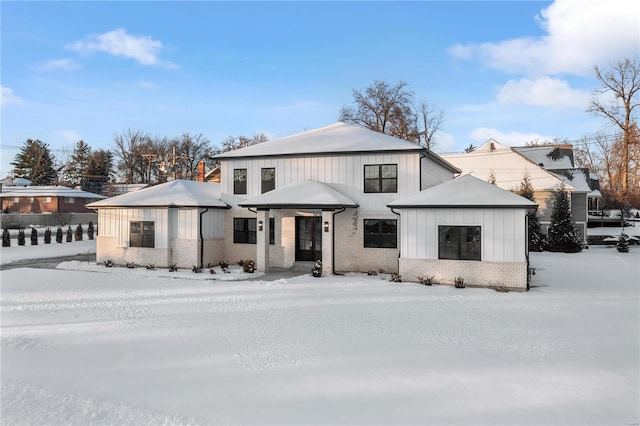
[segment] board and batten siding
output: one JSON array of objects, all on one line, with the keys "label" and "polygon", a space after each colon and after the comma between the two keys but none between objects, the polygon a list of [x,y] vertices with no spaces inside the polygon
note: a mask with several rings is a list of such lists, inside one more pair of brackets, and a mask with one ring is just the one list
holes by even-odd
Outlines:
[{"label": "board and batten siding", "polygon": [[[420,154],[415,152],[402,153],[317,156],[230,159],[223,159],[221,167],[222,200],[237,208],[237,203],[261,194],[261,168],[275,168],[276,180],[276,188],[302,181],[312,180],[326,183],[358,203],[363,210],[379,210],[386,209],[386,204],[394,200],[414,193],[420,189]],[[398,178],[398,193],[377,194],[364,193],[364,165],[397,164]],[[233,169],[247,169],[247,195],[233,195]]]},{"label": "board and batten siding", "polygon": [[129,227],[131,221],[151,221],[155,222],[155,248],[168,248],[168,225],[167,227],[168,216],[166,208],[116,208],[112,209],[100,209],[98,212],[99,235],[106,237],[116,237],[116,247],[129,247]]},{"label": "board and batten siding", "polygon": [[454,178],[454,173],[450,170],[424,156],[421,160],[421,190],[427,189],[450,180]]},{"label": "board and batten siding", "polygon": [[411,208],[401,210],[402,219],[400,225],[401,229],[400,254],[401,258],[430,259],[438,259],[438,225],[481,226],[481,239],[482,261],[507,262],[526,262],[525,250],[526,242],[526,224],[525,220],[526,212],[522,209],[502,209],[480,208],[446,209]]}]

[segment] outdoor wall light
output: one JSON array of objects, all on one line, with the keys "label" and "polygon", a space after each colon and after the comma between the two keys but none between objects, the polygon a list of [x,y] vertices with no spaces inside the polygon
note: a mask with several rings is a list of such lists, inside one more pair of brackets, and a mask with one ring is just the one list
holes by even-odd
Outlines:
[{"label": "outdoor wall light", "polygon": [[258,221],[258,231],[263,231],[263,221]]},{"label": "outdoor wall light", "polygon": [[324,232],[329,232],[329,223],[330,222],[326,221],[324,223]]}]

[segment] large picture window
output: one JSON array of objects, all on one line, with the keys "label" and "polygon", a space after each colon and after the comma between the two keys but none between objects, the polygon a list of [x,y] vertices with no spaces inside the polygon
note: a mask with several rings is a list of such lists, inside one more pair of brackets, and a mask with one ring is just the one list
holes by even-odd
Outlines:
[{"label": "large picture window", "polygon": [[375,248],[397,248],[397,221],[394,219],[366,219],[364,222],[364,247]]},{"label": "large picture window", "polygon": [[481,260],[481,226],[438,226],[439,238],[439,259],[470,260]]},{"label": "large picture window", "polygon": [[153,221],[132,221],[130,224],[130,247],[134,247],[155,248],[155,227]]},{"label": "large picture window", "polygon": [[397,193],[397,164],[383,164],[381,165],[364,165],[364,193]]},{"label": "large picture window", "polygon": [[247,169],[234,169],[234,194],[247,194]]},{"label": "large picture window", "polygon": [[265,193],[275,189],[275,168],[261,168],[261,193]]},{"label": "large picture window", "polygon": [[[256,238],[257,222],[255,218],[234,218],[234,243],[256,244]],[[272,245],[275,243],[275,219],[270,217],[269,222],[270,227],[269,234],[269,244]]]}]

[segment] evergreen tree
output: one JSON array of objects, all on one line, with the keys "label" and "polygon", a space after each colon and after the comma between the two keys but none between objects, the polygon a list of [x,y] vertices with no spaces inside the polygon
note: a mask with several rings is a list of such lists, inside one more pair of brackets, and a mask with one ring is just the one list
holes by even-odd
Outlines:
[{"label": "evergreen tree", "polygon": [[70,183],[73,187],[82,185],[86,174],[90,155],[91,155],[91,148],[82,140],[78,141],[71,157],[66,166],[67,175],[69,178]]},{"label": "evergreen tree", "polygon": [[30,240],[31,241],[31,245],[38,245],[38,234],[36,228],[32,228]]},{"label": "evergreen tree", "polygon": [[45,230],[44,237],[44,243],[46,244],[50,244],[51,242],[51,236],[52,234],[50,228],[48,228]]},{"label": "evergreen tree", "polygon": [[56,242],[58,243],[62,243],[63,239],[63,232],[61,228],[62,227],[58,227],[56,233]]},{"label": "evergreen tree", "polygon": [[[528,214],[528,246],[530,251],[541,251],[543,248],[543,237],[537,211]],[[523,177],[520,187],[517,194],[534,202],[534,190],[529,173],[527,171]]]},{"label": "evergreen tree", "polygon": [[2,247],[10,247],[11,243],[10,236],[10,234],[7,228],[5,228],[3,229],[2,240]]},{"label": "evergreen tree", "polygon": [[82,241],[83,239],[83,230],[82,225],[79,224],[76,228],[75,233],[75,241]]},{"label": "evergreen tree", "polygon": [[493,185],[497,185],[495,173],[493,169],[491,169],[487,182]]},{"label": "evergreen tree", "polygon": [[113,177],[113,154],[109,151],[99,150],[92,153],[88,158],[87,165],[81,187],[85,191],[100,194],[104,192],[105,184]]},{"label": "evergreen tree", "polygon": [[20,246],[24,246],[25,244],[25,234],[23,229],[20,229],[18,232],[18,245]]},{"label": "evergreen tree", "polygon": [[38,140],[27,139],[20,151],[16,156],[14,162],[10,163],[15,167],[13,176],[17,177],[29,179],[33,185],[52,185],[56,183],[57,179],[57,174],[54,165],[54,159],[48,147],[48,145]]},{"label": "evergreen tree", "polygon": [[577,230],[574,225],[570,209],[570,202],[568,193],[563,183],[553,195],[553,209],[551,217],[551,223],[548,231],[547,242],[547,250],[554,252],[565,252],[570,253],[582,251],[581,239]]},{"label": "evergreen tree", "polygon": [[69,225],[66,235],[66,242],[72,242],[73,240],[73,233],[71,228]]},{"label": "evergreen tree", "polygon": [[94,239],[94,226],[92,221],[89,221],[88,226],[87,233],[89,241]]}]

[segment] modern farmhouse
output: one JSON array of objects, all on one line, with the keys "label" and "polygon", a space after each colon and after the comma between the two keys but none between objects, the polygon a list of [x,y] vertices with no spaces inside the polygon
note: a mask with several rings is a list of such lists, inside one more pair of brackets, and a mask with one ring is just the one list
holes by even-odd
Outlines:
[{"label": "modern farmhouse", "polygon": [[[243,259],[255,260],[258,270],[273,268],[290,268],[299,263],[322,260],[325,273],[381,271],[402,274],[402,280],[417,281],[417,273],[435,276],[437,282],[449,283],[462,274],[470,285],[499,286],[525,290],[527,285],[526,212],[536,207],[533,202],[466,175],[453,180],[460,170],[422,146],[356,126],[337,123],[322,128],[220,154],[214,157],[220,164],[220,184],[176,181],[88,205],[98,211],[100,228],[97,260],[134,261],[140,264],[153,261],[158,266],[178,265],[183,267]],[[504,272],[480,275],[476,271],[495,268],[497,263],[510,263]],[[193,199],[182,200],[189,193]],[[435,267],[440,262],[449,266]]]}]

